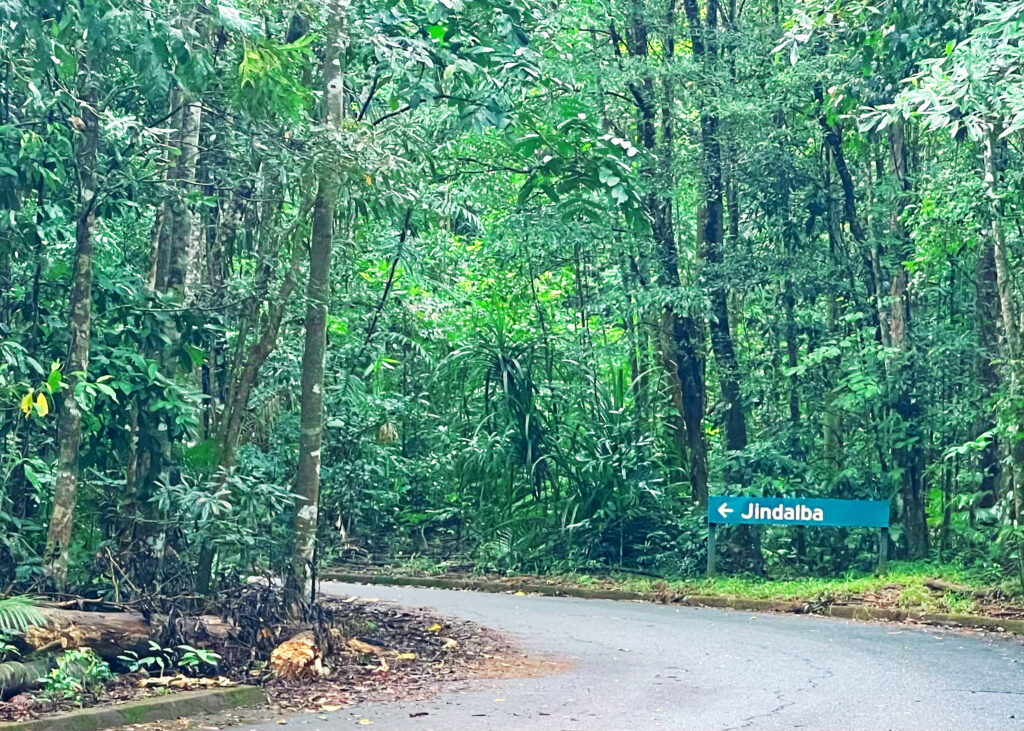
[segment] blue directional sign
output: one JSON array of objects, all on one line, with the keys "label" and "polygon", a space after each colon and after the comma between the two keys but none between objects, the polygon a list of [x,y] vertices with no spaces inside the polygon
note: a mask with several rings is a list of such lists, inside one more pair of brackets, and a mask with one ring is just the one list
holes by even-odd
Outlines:
[{"label": "blue directional sign", "polygon": [[752,497],[711,496],[708,503],[708,521],[713,524],[774,524],[783,525],[856,526],[885,528],[889,527],[889,505],[886,501]]}]

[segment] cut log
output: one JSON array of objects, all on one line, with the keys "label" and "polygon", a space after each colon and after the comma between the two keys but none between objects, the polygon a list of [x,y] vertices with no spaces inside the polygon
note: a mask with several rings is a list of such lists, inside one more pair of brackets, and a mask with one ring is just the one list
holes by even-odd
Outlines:
[{"label": "cut log", "polygon": [[272,652],[270,658],[271,669],[276,677],[285,678],[311,678],[326,675],[322,663],[322,655],[312,632],[307,631],[299,633],[276,647]]},{"label": "cut log", "polygon": [[88,647],[105,659],[114,658],[127,651],[145,649],[151,639],[159,636],[161,627],[148,623],[142,615],[134,612],[92,612],[47,608],[40,610],[49,622],[46,626],[26,628],[23,639],[33,650],[66,649]]},{"label": "cut log", "polygon": [[[35,651],[88,647],[105,659],[114,659],[128,651],[142,651],[147,649],[150,641],[157,640],[166,634],[167,618],[155,615],[150,622],[137,612],[93,612],[41,607],[40,611],[48,621],[47,625],[40,627],[28,627],[21,636],[28,649]],[[234,627],[218,617],[205,615],[186,619],[181,630],[182,640],[194,644],[208,638],[223,640],[231,636]]]}]

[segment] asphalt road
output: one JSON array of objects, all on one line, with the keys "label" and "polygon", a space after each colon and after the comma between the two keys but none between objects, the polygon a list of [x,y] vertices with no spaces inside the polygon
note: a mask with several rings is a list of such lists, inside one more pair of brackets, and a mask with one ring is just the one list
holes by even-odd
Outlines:
[{"label": "asphalt road", "polygon": [[1017,638],[851,622],[806,616],[774,615],[620,602],[471,593],[430,589],[324,584],[324,590],[334,594],[372,596],[411,606],[429,607],[500,630],[517,639],[531,653],[571,660],[574,667],[564,674],[540,678],[476,681],[468,692],[447,692],[427,702],[368,704],[330,714],[325,722],[310,714],[289,719],[288,724],[247,725],[243,729],[321,731],[366,728],[382,731],[446,731],[688,729],[842,729],[873,730],[1024,729],[1024,641]]}]

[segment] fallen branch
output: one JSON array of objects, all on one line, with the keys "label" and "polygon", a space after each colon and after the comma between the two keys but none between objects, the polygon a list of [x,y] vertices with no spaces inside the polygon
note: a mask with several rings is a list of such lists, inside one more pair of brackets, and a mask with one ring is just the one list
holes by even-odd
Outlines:
[{"label": "fallen branch", "polygon": [[935,591],[944,592],[952,592],[965,594],[978,599],[985,599],[992,598],[993,594],[992,590],[980,591],[968,586],[951,582],[938,578],[928,578],[924,583],[926,587]]}]

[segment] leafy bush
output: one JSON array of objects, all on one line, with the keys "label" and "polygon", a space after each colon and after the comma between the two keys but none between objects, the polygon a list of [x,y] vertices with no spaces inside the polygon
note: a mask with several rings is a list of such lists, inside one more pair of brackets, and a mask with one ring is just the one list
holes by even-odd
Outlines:
[{"label": "leafy bush", "polygon": [[88,648],[82,648],[67,651],[58,658],[56,667],[41,679],[43,696],[52,700],[70,700],[81,705],[86,694],[95,694],[114,678],[108,664],[96,655],[94,651]]}]

